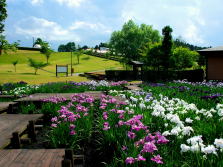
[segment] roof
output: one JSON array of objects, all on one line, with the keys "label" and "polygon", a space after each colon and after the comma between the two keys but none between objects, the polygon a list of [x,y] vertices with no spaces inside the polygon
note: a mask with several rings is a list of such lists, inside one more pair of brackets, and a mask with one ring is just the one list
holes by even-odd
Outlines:
[{"label": "roof", "polygon": [[203,52],[216,51],[223,51],[223,46],[217,46],[219,47],[209,48],[201,50],[198,50],[198,52]]},{"label": "roof", "polygon": [[143,65],[145,63],[138,61],[131,61],[130,64],[135,65]]}]

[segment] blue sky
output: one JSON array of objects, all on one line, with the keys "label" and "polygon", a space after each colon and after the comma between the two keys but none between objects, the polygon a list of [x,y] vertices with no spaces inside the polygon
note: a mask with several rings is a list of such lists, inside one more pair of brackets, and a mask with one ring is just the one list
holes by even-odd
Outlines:
[{"label": "blue sky", "polygon": [[161,32],[162,28],[167,25],[170,25],[173,29],[173,36],[177,37],[181,36],[186,41],[192,44],[203,46],[216,46],[223,45],[223,21],[222,17],[223,5],[223,0],[7,0],[7,6],[8,16],[5,22],[5,35],[10,42],[20,40],[20,46],[32,47],[32,37],[39,37],[46,41],[48,41],[55,50],[57,50],[59,44],[64,44],[71,41],[81,45],[95,46],[101,42],[105,42],[109,41],[110,36],[113,31],[121,29],[122,25],[130,19],[134,20],[138,24],[144,23],[148,25],[153,25],[153,27]]}]

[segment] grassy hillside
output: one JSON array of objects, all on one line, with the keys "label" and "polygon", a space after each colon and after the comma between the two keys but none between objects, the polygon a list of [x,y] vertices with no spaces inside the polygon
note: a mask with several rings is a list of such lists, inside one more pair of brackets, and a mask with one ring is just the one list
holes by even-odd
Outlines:
[{"label": "grassy hillside", "polygon": [[[66,52],[61,53],[59,52],[52,54],[49,60],[50,65],[43,69],[47,71],[38,70],[37,75],[34,75],[34,69],[28,66],[28,58],[31,58],[37,61],[47,62],[45,56],[36,51],[18,51],[15,53],[10,53],[6,55],[4,53],[0,58],[0,83],[12,82],[25,81],[31,84],[36,84],[41,83],[61,81],[86,81],[86,78],[77,76],[77,73],[81,73],[93,71],[99,71],[109,69],[113,69],[122,68],[119,62],[109,60],[91,56],[85,55],[80,55],[80,64],[77,64],[77,56],[73,54],[73,66],[75,74],[73,76],[65,77],[64,75],[56,78],[55,74],[56,70],[56,64],[60,65],[64,65],[69,64],[69,72],[70,74],[70,69],[71,57],[70,53]],[[11,62],[18,59],[17,69],[14,73],[14,67]]]}]

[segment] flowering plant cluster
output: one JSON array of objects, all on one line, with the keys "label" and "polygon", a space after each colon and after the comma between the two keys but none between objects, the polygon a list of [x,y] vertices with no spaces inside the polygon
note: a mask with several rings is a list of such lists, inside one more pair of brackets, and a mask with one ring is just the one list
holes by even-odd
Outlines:
[{"label": "flowering plant cluster", "polygon": [[[55,147],[73,147],[77,149],[79,148],[78,144],[88,139],[89,136],[91,131],[91,124],[93,109],[92,110],[94,99],[94,98],[89,95],[85,94],[75,94],[71,96],[70,101],[66,104],[68,105],[62,105],[58,111],[57,110],[57,115],[52,118],[51,121],[51,125],[52,129],[49,138],[52,146]],[[45,99],[44,101],[56,103],[65,101],[68,99],[62,98],[50,97],[52,98]]]},{"label": "flowering plant cluster", "polygon": [[[110,96],[102,96],[100,102],[100,109],[102,113],[101,122],[102,128],[104,132],[105,140],[108,139],[108,142],[113,139],[117,144],[120,149],[115,151],[120,152],[122,158],[124,158],[126,164],[131,164],[146,163],[146,161],[150,159],[150,160],[159,164],[163,163],[162,157],[157,153],[162,144],[166,144],[170,141],[159,132],[152,132],[147,125],[144,124],[145,120],[143,114],[135,114],[133,110],[131,110],[127,107],[127,103],[120,102],[116,100]],[[114,157],[117,159],[120,157]]]},{"label": "flowering plant cluster", "polygon": [[176,80],[172,82],[176,83],[189,84],[195,86],[200,86],[215,87],[223,87],[223,82],[219,82],[213,81],[209,80],[211,81],[196,82],[190,82],[185,79],[183,80]]},{"label": "flowering plant cluster", "polygon": [[[223,135],[222,131],[223,111],[223,104],[217,104],[214,108],[208,109],[198,109],[195,104],[187,102],[181,99],[177,98],[171,98],[161,95],[155,97],[153,92],[133,91],[110,91],[110,95],[121,96],[127,98],[126,103],[128,103],[127,109],[137,114],[142,114],[144,118],[145,122],[150,123],[150,130],[161,129],[162,135],[166,137],[170,140],[170,144],[173,143],[175,144],[170,148],[168,148],[172,155],[176,153],[175,157],[179,157],[179,161],[176,162],[182,161],[183,157],[184,156],[180,157],[176,150],[181,150],[180,153],[190,157],[185,163],[186,164],[191,163],[192,166],[196,165],[203,161],[217,165],[221,163],[219,160],[222,156],[222,147]],[[196,153],[200,155],[200,159],[198,158],[194,159],[189,155],[185,152],[193,154]],[[167,164],[174,160],[170,156],[165,158]],[[217,156],[212,159],[210,156],[208,159],[208,155],[212,156],[210,155]],[[128,160],[131,164],[134,160],[130,158],[131,159]],[[206,159],[202,158],[207,155]],[[130,133],[131,136],[134,137],[134,135]]]},{"label": "flowering plant cluster", "polygon": [[20,96],[21,95],[31,94],[33,91],[37,91],[39,88],[39,86],[37,85],[27,85],[23,87],[17,87],[14,89],[8,91],[4,91],[2,92],[3,94],[16,95]]}]

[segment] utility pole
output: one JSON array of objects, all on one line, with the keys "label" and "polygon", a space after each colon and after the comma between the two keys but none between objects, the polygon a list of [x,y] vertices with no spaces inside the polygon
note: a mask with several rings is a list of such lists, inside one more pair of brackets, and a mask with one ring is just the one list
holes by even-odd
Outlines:
[{"label": "utility pole", "polygon": [[72,66],[72,50],[71,53],[71,77],[72,75],[72,71],[73,73]]}]

